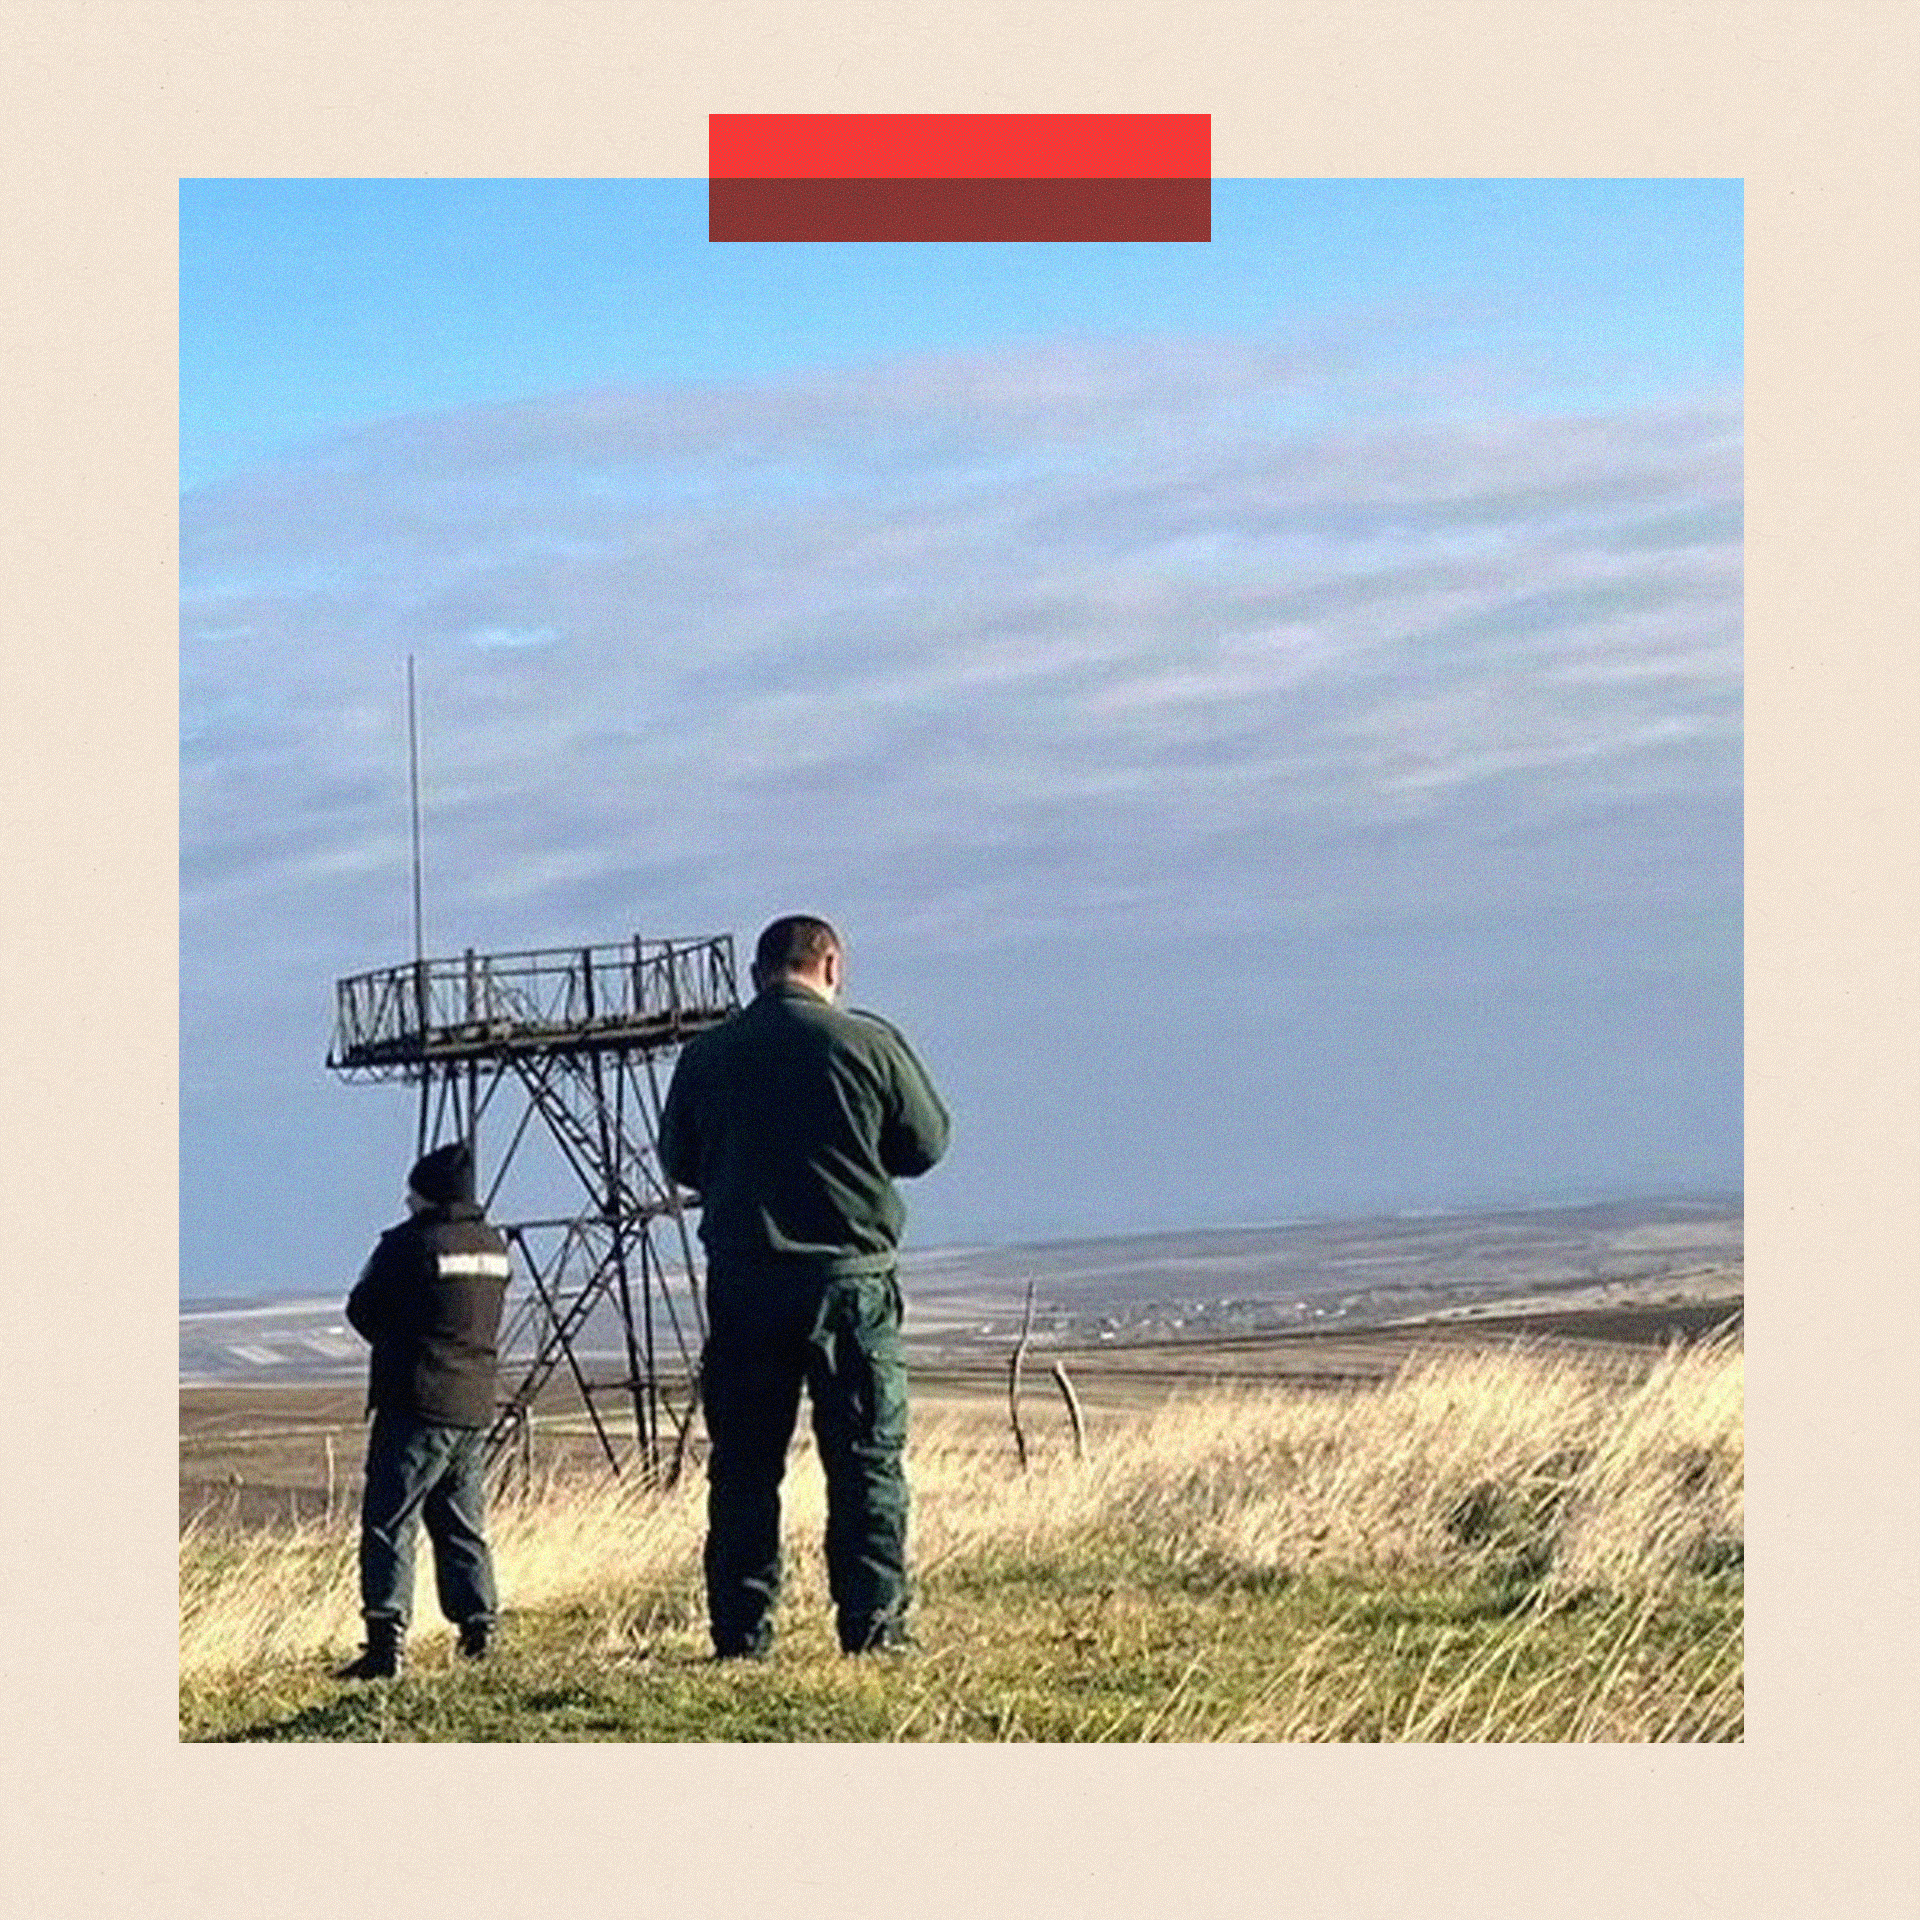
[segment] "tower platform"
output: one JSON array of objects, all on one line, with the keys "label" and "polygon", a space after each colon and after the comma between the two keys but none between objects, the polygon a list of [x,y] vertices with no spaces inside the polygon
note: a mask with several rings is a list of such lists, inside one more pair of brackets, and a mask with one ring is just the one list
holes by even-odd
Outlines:
[{"label": "tower platform", "polygon": [[348,1080],[418,1079],[433,1069],[463,1062],[497,1061],[519,1053],[647,1053],[668,1051],[728,1016],[739,1005],[731,936],[667,940],[636,937],[624,943],[427,959],[343,978],[336,983],[336,1017],[326,1066]]}]

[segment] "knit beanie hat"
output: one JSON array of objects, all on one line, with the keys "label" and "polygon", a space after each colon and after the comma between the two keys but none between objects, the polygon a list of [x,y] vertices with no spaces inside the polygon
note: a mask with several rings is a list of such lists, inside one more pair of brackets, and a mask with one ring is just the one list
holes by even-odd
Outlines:
[{"label": "knit beanie hat", "polygon": [[474,1170],[472,1154],[464,1142],[454,1141],[433,1150],[418,1161],[408,1176],[408,1187],[428,1203],[441,1206],[474,1199]]}]

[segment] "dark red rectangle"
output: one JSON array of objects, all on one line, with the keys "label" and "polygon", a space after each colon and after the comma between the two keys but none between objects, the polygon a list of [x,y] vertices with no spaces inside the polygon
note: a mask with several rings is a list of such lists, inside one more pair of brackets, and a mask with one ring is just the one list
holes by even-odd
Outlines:
[{"label": "dark red rectangle", "polygon": [[709,180],[709,241],[944,242],[1208,241],[1210,237],[1210,179],[734,179]]},{"label": "dark red rectangle", "polygon": [[1210,114],[715,114],[709,116],[709,177],[715,179],[1176,179],[1211,178]]}]

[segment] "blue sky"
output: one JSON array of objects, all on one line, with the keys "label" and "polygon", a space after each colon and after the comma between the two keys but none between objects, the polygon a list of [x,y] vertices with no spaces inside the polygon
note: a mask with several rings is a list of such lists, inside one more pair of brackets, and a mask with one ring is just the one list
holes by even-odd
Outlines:
[{"label": "blue sky", "polygon": [[[1738,1187],[1740,1160],[1740,189],[1730,182],[1217,182],[1213,243],[1182,247],[709,247],[701,182],[184,182],[181,196],[183,1292],[332,1290],[390,1211],[411,1117],[400,1091],[338,1087],[321,1070],[332,979],[408,950],[403,661],[419,656],[425,728],[429,947],[502,947],[756,926],[795,904],[832,913],[854,943],[854,993],[910,1028],[957,1109],[954,1156],[910,1196],[921,1244],[1278,1219],[1306,1213]],[[270,1246],[244,1225],[260,1164],[296,1169],[312,1205]]]},{"label": "blue sky", "polygon": [[1214,241],[1194,246],[707,246],[704,181],[233,181],[182,184],[182,484],[191,488],[332,428],[394,414],[514,400],[605,384],[734,381],[930,352],[977,351],[1062,336],[1251,335],[1378,312],[1419,326],[1423,345],[1557,355],[1559,377],[1596,398],[1739,375],[1742,336],[1740,191],[1737,182],[1216,182]]}]

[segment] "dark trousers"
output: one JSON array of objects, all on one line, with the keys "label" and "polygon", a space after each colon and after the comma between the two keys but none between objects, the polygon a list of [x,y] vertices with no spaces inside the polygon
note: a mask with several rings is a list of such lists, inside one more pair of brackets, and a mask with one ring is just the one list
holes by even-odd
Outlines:
[{"label": "dark trousers", "polygon": [[375,1415],[368,1445],[359,1556],[362,1604],[365,1617],[407,1625],[411,1610],[416,1522],[424,1523],[432,1547],[437,1596],[442,1613],[456,1624],[492,1620],[498,1609],[491,1557],[485,1537],[485,1431],[426,1422],[400,1412],[379,1409]]},{"label": "dark trousers", "polygon": [[716,1653],[759,1654],[770,1646],[781,1576],[779,1491],[804,1385],[827,1492],[826,1561],[840,1644],[857,1652],[901,1636],[909,1596],[906,1563],[908,1494],[902,1458],[907,1428],[906,1372],[900,1343],[901,1295],[892,1273],[837,1278],[773,1271],[715,1270],[709,1277],[709,1336],[702,1357],[702,1398],[710,1443],[708,1521],[704,1563],[712,1638]]}]

